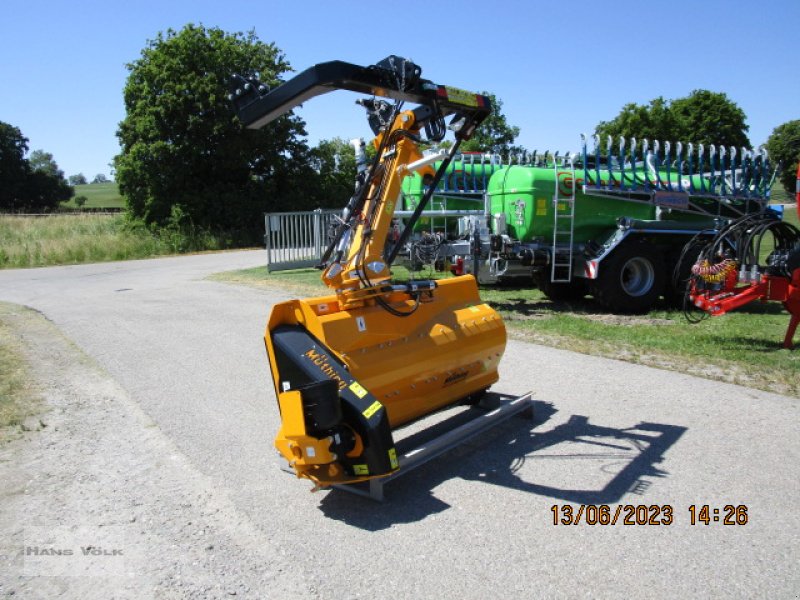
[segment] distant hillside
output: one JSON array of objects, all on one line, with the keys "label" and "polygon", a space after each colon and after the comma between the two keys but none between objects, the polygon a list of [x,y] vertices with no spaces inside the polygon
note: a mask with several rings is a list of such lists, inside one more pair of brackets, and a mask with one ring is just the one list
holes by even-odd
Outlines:
[{"label": "distant hillside", "polygon": [[[87,200],[83,208],[125,208],[125,203],[124,198],[120,195],[118,187],[115,182],[107,182],[109,183],[88,184],[75,186],[75,196],[85,196]],[[74,198],[62,205],[67,207],[75,207]]]}]

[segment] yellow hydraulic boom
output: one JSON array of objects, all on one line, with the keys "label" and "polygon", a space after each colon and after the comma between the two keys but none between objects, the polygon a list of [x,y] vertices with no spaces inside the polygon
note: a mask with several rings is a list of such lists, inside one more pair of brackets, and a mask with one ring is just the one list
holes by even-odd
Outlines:
[{"label": "yellow hydraulic boom", "polygon": [[[270,92],[253,79],[238,78],[234,98],[241,120],[249,127],[260,128],[312,96],[341,88],[396,100],[395,104],[376,98],[361,101],[375,135],[376,159],[357,177],[356,190],[346,208],[325,258],[322,279],[331,290],[331,295],[275,304],[264,336],[282,422],[274,444],[299,476],[323,486],[356,482],[392,474],[399,466],[391,429],[455,402],[481,394],[498,379],[497,367],[505,348],[506,332],[499,314],[481,301],[472,275],[436,281],[392,282],[390,266],[406,236],[391,246],[386,243],[404,177],[415,170],[431,176],[429,191],[404,231],[409,233],[462,141],[469,138],[491,109],[488,98],[421,79],[421,69],[409,61],[393,56],[367,68],[337,61],[313,66]],[[423,157],[418,147],[424,132],[428,140],[442,141],[447,116],[457,139],[445,156]],[[404,100],[419,105],[412,110],[402,110]],[[434,159],[442,161],[437,171],[431,167]]]}]

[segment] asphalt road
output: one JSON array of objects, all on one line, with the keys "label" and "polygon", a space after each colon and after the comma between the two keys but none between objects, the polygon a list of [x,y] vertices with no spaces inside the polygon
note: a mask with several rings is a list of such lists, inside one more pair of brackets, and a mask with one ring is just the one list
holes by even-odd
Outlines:
[{"label": "asphalt road", "polygon": [[[497,391],[516,394],[532,390],[536,403],[536,420],[515,419],[387,486],[388,502],[380,504],[336,491],[309,494],[310,485],[281,472],[271,443],[279,421],[261,337],[270,305],[287,295],[206,281],[209,273],[264,264],[263,252],[251,251],[114,263],[0,272],[0,299],[37,308],[110,373],[184,455],[189,465],[211,479],[262,537],[262,544],[284,558],[310,595],[326,598],[376,597],[463,598],[510,597],[657,597],[704,596],[796,598],[800,592],[800,512],[797,505],[800,456],[799,400],[671,372],[512,341],[503,360]],[[655,505],[661,522],[669,506],[672,524],[623,525],[624,508],[616,525],[554,525],[553,505],[562,518],[564,505],[596,505]],[[690,524],[691,506],[717,508],[723,520],[726,505],[747,506],[747,524],[726,526],[719,522]]]}]

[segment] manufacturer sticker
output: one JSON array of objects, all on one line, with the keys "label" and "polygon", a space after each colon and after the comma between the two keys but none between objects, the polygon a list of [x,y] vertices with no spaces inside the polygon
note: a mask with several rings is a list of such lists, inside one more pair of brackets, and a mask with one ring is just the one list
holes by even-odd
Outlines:
[{"label": "manufacturer sticker", "polygon": [[349,385],[349,389],[359,398],[362,398],[367,395],[368,391],[356,381],[354,381]]},{"label": "manufacturer sticker", "polygon": [[382,404],[377,400],[362,412],[363,416],[368,419],[370,418],[377,412],[382,408]]},{"label": "manufacturer sticker", "polygon": [[520,226],[524,224],[525,220],[525,215],[526,203],[524,199],[520,198],[513,202],[515,209],[515,214],[516,224]]},{"label": "manufacturer sticker", "polygon": [[467,106],[475,107],[479,106],[477,97],[475,94],[462,89],[448,86],[444,86],[447,92],[448,98],[450,101]]},{"label": "manufacturer sticker", "polygon": [[689,204],[689,197],[687,193],[683,192],[656,191],[653,200],[656,205],[667,208],[684,209],[688,208]]},{"label": "manufacturer sticker", "polygon": [[396,450],[395,448],[391,448],[388,452],[388,456],[390,461],[391,468],[394,469],[398,468],[399,465],[396,454]]},{"label": "manufacturer sticker", "polygon": [[457,372],[452,374],[446,378],[443,384],[443,387],[448,387],[446,386],[452,385],[466,379],[468,375],[468,371]]}]

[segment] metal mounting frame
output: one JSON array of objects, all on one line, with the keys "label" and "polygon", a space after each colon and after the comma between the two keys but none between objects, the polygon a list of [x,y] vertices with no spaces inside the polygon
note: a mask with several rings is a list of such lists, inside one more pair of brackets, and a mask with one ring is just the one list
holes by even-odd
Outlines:
[{"label": "metal mounting frame", "polygon": [[[410,472],[442,454],[459,446],[481,433],[485,432],[516,415],[522,415],[532,420],[534,416],[532,392],[519,396],[498,395],[498,406],[479,414],[467,422],[427,442],[408,450],[399,456],[399,470],[388,476],[369,480],[361,483],[344,485],[334,485],[332,488],[381,502],[385,499],[384,488],[386,484]],[[295,473],[287,466],[281,469],[291,473]]]},{"label": "metal mounting frame", "polygon": [[[332,486],[332,488],[380,502],[385,500],[384,485],[410,472],[442,454],[459,446],[481,433],[489,430],[514,416],[521,415],[534,420],[534,407],[531,391],[521,396],[498,395],[498,406],[483,412],[467,422],[427,442],[408,450],[399,456],[399,470],[390,475],[354,484]],[[280,469],[294,475],[294,470],[284,463]]]}]

